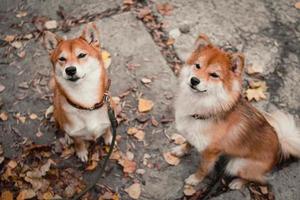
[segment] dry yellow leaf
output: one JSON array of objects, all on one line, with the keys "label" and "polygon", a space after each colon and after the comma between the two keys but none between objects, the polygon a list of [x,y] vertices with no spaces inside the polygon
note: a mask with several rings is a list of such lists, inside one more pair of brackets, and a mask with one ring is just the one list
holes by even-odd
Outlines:
[{"label": "dry yellow leaf", "polygon": [[25,116],[21,116],[20,112],[19,114],[18,112],[15,116],[17,120],[24,124],[26,121],[26,117]]},{"label": "dry yellow leaf", "polygon": [[123,172],[126,173],[134,173],[136,169],[136,164],[135,162],[128,159],[129,158],[125,158],[121,160],[119,160],[119,163],[122,167],[123,165]]},{"label": "dry yellow leaf", "polygon": [[186,140],[182,135],[178,134],[177,135],[176,133],[172,135],[171,138],[171,139],[174,143],[179,145],[185,143],[186,141]]},{"label": "dry yellow leaf", "polygon": [[264,91],[262,87],[257,87],[259,88],[252,89],[250,88],[246,90],[246,96],[249,102],[250,101],[254,99],[257,101],[258,101],[266,99],[266,97],[264,93]]},{"label": "dry yellow leaf", "polygon": [[93,160],[91,164],[86,167],[86,170],[89,171],[94,170],[97,166],[98,162]]},{"label": "dry yellow leaf", "polygon": [[14,40],[16,36],[14,35],[6,35],[6,37],[4,39],[5,41],[10,43],[10,42],[14,41]]},{"label": "dry yellow leaf", "polygon": [[7,165],[9,167],[12,169],[13,169],[17,166],[17,162],[14,160],[10,160]]},{"label": "dry yellow leaf", "polygon": [[30,199],[36,196],[36,194],[34,190],[30,189],[25,189],[27,190],[22,190],[17,197],[17,200],[23,200]]},{"label": "dry yellow leaf", "polygon": [[134,135],[134,137],[138,139],[138,141],[143,141],[145,136],[145,132],[141,130],[138,130]]},{"label": "dry yellow leaf", "polygon": [[16,17],[21,18],[27,16],[27,12],[25,11],[21,11],[17,13],[19,14],[16,15]]},{"label": "dry yellow leaf", "polygon": [[141,192],[141,187],[139,183],[135,183],[133,184],[129,187],[125,189],[125,192],[127,192],[129,196],[133,199],[139,199]]},{"label": "dry yellow leaf", "polygon": [[264,72],[263,71],[263,67],[259,65],[249,65],[247,68],[247,73],[250,75],[260,73]]},{"label": "dry yellow leaf", "polygon": [[163,154],[165,160],[168,164],[176,166],[177,165],[180,163],[180,159],[178,157],[174,156],[169,152],[167,152]]},{"label": "dry yellow leaf", "polygon": [[139,131],[137,128],[133,127],[129,128],[128,127],[127,134],[129,135],[133,135]]},{"label": "dry yellow leaf", "polygon": [[22,47],[22,43],[19,41],[15,41],[11,43],[11,46],[17,49],[21,48]]},{"label": "dry yellow leaf", "polygon": [[43,195],[43,199],[45,200],[49,200],[53,199],[53,194],[52,193],[48,191],[49,192],[44,193]]},{"label": "dry yellow leaf", "polygon": [[33,113],[29,115],[29,118],[33,120],[37,119],[39,117],[35,114]]},{"label": "dry yellow leaf", "polygon": [[13,196],[12,192],[8,191],[3,191],[5,192],[2,192],[1,196],[1,200],[13,200]]},{"label": "dry yellow leaf", "polygon": [[6,112],[2,112],[0,115],[0,119],[3,121],[7,121],[8,119],[8,114]]},{"label": "dry yellow leaf", "polygon": [[111,56],[109,52],[104,50],[102,52],[102,58],[104,62],[104,66],[106,69],[109,68],[109,67],[111,63]]},{"label": "dry yellow leaf", "polygon": [[147,99],[140,98],[138,104],[138,111],[141,112],[147,112],[151,110],[153,108],[154,104],[151,100],[147,100]]},{"label": "dry yellow leaf", "polygon": [[300,2],[296,2],[298,3],[295,3],[295,8],[300,9]]},{"label": "dry yellow leaf", "polygon": [[46,29],[56,29],[58,26],[58,24],[56,20],[48,20],[50,21],[46,21],[44,25]]}]

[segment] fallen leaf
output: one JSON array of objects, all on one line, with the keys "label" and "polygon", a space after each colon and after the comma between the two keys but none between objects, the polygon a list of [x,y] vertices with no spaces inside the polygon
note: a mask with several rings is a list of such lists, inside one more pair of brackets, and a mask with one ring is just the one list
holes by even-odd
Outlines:
[{"label": "fallen leaf", "polygon": [[17,49],[21,48],[22,47],[22,43],[19,41],[15,41],[11,43],[11,46]]},{"label": "fallen leaf", "polygon": [[123,0],[123,4],[126,5],[132,5],[134,3],[133,0]]},{"label": "fallen leaf", "polygon": [[38,118],[38,116],[34,113],[33,113],[29,115],[29,118],[32,120],[34,120]]},{"label": "fallen leaf", "polygon": [[138,130],[134,135],[134,137],[138,139],[138,141],[143,141],[145,136],[145,132],[141,130]]},{"label": "fallen leaf", "polygon": [[46,21],[44,25],[46,29],[56,29],[58,26],[58,24],[56,20],[48,20],[50,21]]},{"label": "fallen leaf", "polygon": [[247,73],[250,75],[260,73],[264,72],[263,71],[263,67],[260,65],[249,65],[247,68]]},{"label": "fallen leaf", "polygon": [[25,11],[20,11],[16,16],[16,17],[21,18],[27,16],[27,12]]},{"label": "fallen leaf", "polygon": [[45,200],[49,200],[54,199],[53,194],[52,193],[48,191],[47,193],[46,191],[43,195],[43,199]]},{"label": "fallen leaf", "polygon": [[127,134],[129,135],[133,135],[139,131],[137,128],[133,127],[129,128],[128,127]]},{"label": "fallen leaf", "polygon": [[48,118],[48,115],[52,114],[54,110],[54,106],[52,105],[48,107],[45,113],[45,118]]},{"label": "fallen leaf", "polygon": [[24,58],[26,56],[26,52],[24,50],[17,53],[17,54],[19,58]]},{"label": "fallen leaf", "polygon": [[125,192],[127,192],[129,196],[133,199],[138,199],[140,197],[141,191],[141,187],[139,183],[135,183],[133,184],[127,188],[126,187]]},{"label": "fallen leaf", "polygon": [[15,116],[15,117],[17,120],[18,121],[19,121],[24,124],[26,121],[26,117],[25,116],[21,116],[20,112],[19,114],[18,112]]},{"label": "fallen leaf", "polygon": [[245,93],[246,93],[246,96],[249,102],[250,101],[253,99],[257,101],[261,100],[266,99],[266,97],[264,93],[267,89],[266,83],[262,81],[250,81],[249,84],[250,88],[247,89]]},{"label": "fallen leaf", "polygon": [[102,50],[102,58],[104,62],[104,66],[106,69],[109,68],[109,67],[111,63],[111,56],[109,52],[104,50]]},{"label": "fallen leaf", "polygon": [[90,165],[87,166],[86,169],[88,171],[94,170],[97,166],[98,164],[98,162],[93,160]]},{"label": "fallen leaf", "polygon": [[0,83],[0,93],[4,91],[5,90],[5,86],[4,85]]},{"label": "fallen leaf", "polygon": [[250,101],[253,99],[257,100],[255,101],[265,100],[266,98],[266,97],[263,90],[261,89],[263,88],[259,88],[255,89],[247,89],[246,92],[246,96],[249,102]]},{"label": "fallen leaf", "polygon": [[13,200],[13,193],[7,190],[1,193],[1,200]]},{"label": "fallen leaf", "polygon": [[295,3],[295,8],[300,9],[300,2],[296,2],[298,3]]},{"label": "fallen leaf", "polygon": [[8,119],[8,114],[6,112],[2,112],[0,115],[0,119],[3,121],[7,121]]},{"label": "fallen leaf", "polygon": [[145,169],[138,169],[137,168],[136,173],[139,174],[143,175],[146,171]]},{"label": "fallen leaf", "polygon": [[137,15],[139,19],[142,19],[146,17],[146,16],[151,14],[151,12],[150,8],[146,7],[143,8],[138,10],[138,15]]},{"label": "fallen leaf", "polygon": [[172,135],[171,138],[171,139],[174,143],[179,145],[185,143],[186,141],[186,140],[182,135],[178,134],[177,135],[176,133]]},{"label": "fallen leaf", "polygon": [[120,160],[119,159],[119,163],[122,167],[123,165],[123,172],[126,173],[134,173],[136,169],[136,164],[135,162],[128,159],[129,158],[125,158]]},{"label": "fallen leaf", "polygon": [[46,174],[49,170],[52,164],[56,164],[55,163],[53,160],[49,159],[48,159],[46,163],[39,168],[35,168],[34,170],[30,171],[29,170],[26,174],[27,177],[32,178],[40,178],[46,175]]},{"label": "fallen leaf", "polygon": [[180,163],[180,159],[178,157],[174,156],[169,152],[167,152],[163,154],[165,160],[168,164],[176,166],[177,165]]},{"label": "fallen leaf", "polygon": [[193,186],[187,185],[184,187],[184,191],[183,191],[186,197],[187,196],[191,196],[196,193],[196,191]]},{"label": "fallen leaf", "polygon": [[147,112],[149,111],[153,108],[154,104],[151,100],[147,100],[147,99],[140,98],[138,104],[138,108],[139,112]]},{"label": "fallen leaf", "polygon": [[17,197],[17,200],[23,200],[30,199],[36,196],[36,194],[34,190],[30,189],[24,189],[26,190],[22,190]]},{"label": "fallen leaf", "polygon": [[10,160],[7,165],[9,167],[12,169],[16,168],[18,164],[17,163],[15,160]]},{"label": "fallen leaf", "polygon": [[163,3],[161,4],[157,4],[157,6],[156,6],[159,13],[162,15],[168,16],[171,15],[172,9],[173,11],[173,6],[171,4],[167,3]]},{"label": "fallen leaf", "polygon": [[16,36],[14,35],[6,35],[4,39],[6,41],[10,43],[11,42],[15,40]]},{"label": "fallen leaf", "polygon": [[110,159],[113,160],[119,160],[121,157],[121,155],[119,151],[115,151],[111,154]]},{"label": "fallen leaf", "polygon": [[150,79],[146,78],[142,78],[141,81],[142,83],[147,84],[151,83],[153,81]]},{"label": "fallen leaf", "polygon": [[128,160],[132,161],[134,158],[134,154],[132,152],[128,151],[126,153],[126,158],[127,156]]}]

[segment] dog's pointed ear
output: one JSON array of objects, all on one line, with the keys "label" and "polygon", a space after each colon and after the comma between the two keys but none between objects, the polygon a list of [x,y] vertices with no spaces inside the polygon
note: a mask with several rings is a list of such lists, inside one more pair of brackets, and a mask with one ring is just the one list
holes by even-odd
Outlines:
[{"label": "dog's pointed ear", "polygon": [[231,54],[231,68],[232,72],[238,76],[239,76],[243,73],[244,65],[244,55],[240,53],[235,53]]},{"label": "dog's pointed ear", "polygon": [[95,24],[92,22],[91,22],[87,24],[82,32],[81,36],[80,37],[85,40],[90,44],[96,47],[100,47],[99,35],[99,31]]},{"label": "dog's pointed ear", "polygon": [[43,39],[43,43],[45,47],[49,53],[53,53],[52,52],[63,39],[55,34],[51,32],[47,31],[45,31],[44,34]]},{"label": "dog's pointed ear", "polygon": [[196,50],[200,50],[205,47],[212,44],[209,39],[207,35],[206,37],[206,35],[201,33],[196,40],[195,45],[196,46]]}]

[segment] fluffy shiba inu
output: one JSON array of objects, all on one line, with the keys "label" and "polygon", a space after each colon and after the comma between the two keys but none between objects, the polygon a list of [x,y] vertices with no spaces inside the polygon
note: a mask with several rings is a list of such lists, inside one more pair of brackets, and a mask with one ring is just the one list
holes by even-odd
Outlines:
[{"label": "fluffy shiba inu", "polygon": [[[43,39],[44,44],[50,55],[50,59],[53,66],[53,75],[51,83],[54,93],[53,103],[54,105],[54,117],[59,127],[65,131],[67,141],[74,141],[75,148],[77,156],[85,163],[88,159],[88,141],[97,139],[98,137],[103,136],[106,144],[110,143],[112,138],[110,129],[111,124],[107,112],[107,105],[105,101],[110,84],[101,53],[99,38],[99,32],[95,24],[89,23],[84,29],[80,37],[73,39],[64,39],[50,32],[46,32]],[[113,103],[110,99],[111,105]]]},{"label": "fluffy shiba inu", "polygon": [[196,47],[187,61],[186,66],[182,69],[180,77],[179,93],[175,103],[175,110],[176,126],[178,130],[187,140],[189,144],[182,145],[174,148],[171,152],[177,156],[181,156],[185,154],[192,144],[200,153],[202,157],[200,166],[196,172],[184,180],[187,185],[196,185],[202,181],[205,177],[213,168],[220,155],[227,155],[230,159],[226,167],[226,172],[231,175],[238,177],[231,182],[229,186],[232,189],[239,189],[245,184],[250,181],[255,181],[263,183],[266,181],[266,175],[280,159],[286,158],[290,155],[300,157],[300,134],[291,115],[278,111],[271,114],[260,112],[242,97],[242,85],[244,62],[244,55],[237,53],[228,53],[213,45],[206,36],[200,35],[196,41]]}]

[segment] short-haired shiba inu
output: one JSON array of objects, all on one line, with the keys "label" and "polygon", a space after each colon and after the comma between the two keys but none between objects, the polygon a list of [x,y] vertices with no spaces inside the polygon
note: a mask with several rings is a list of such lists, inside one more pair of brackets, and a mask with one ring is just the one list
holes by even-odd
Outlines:
[{"label": "short-haired shiba inu", "polygon": [[89,23],[84,29],[80,37],[73,39],[64,39],[50,32],[46,32],[44,36],[44,44],[50,55],[51,62],[53,66],[53,70],[52,85],[54,93],[53,104],[54,102],[54,117],[60,128],[65,131],[67,139],[73,139],[77,156],[85,163],[88,159],[88,140],[96,140],[98,137],[103,136],[106,144],[110,143],[112,138],[110,130],[111,124],[107,112],[107,106],[104,102],[109,88],[109,81],[102,57],[101,52],[99,38],[99,32],[95,24]]}]

